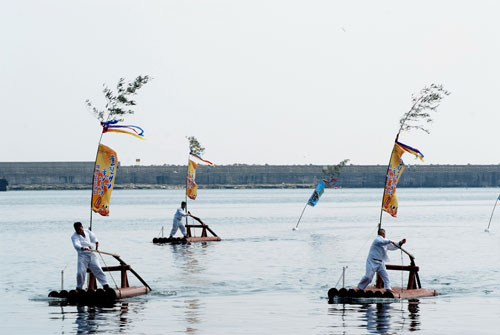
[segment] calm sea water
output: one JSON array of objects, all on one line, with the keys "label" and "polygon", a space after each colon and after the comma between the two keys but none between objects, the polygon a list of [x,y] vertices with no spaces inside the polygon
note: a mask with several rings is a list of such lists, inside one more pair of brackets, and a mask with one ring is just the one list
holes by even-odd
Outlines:
[{"label": "calm sea water", "polygon": [[[93,230],[100,240],[100,249],[118,254],[140,274],[154,290],[149,295],[126,300],[108,308],[53,305],[47,297],[48,291],[60,289],[62,269],[66,290],[75,287],[76,255],[70,240],[74,221],[89,222],[89,191],[25,191],[0,193],[0,322],[2,334],[71,334],[75,333],[132,334],[399,334],[414,332],[425,334],[499,334],[497,323],[500,318],[500,210],[493,219],[491,232],[484,233],[499,189],[398,189],[399,216],[396,220],[384,214],[384,225],[389,239],[407,238],[407,249],[415,255],[423,287],[439,290],[439,297],[382,304],[328,304],[326,292],[338,282],[343,266],[347,266],[346,286],[355,286],[364,273],[365,259],[378,222],[381,190],[367,189],[328,189],[316,207],[307,207],[297,232],[292,230],[312,190],[200,190],[198,200],[189,203],[190,211],[204,220],[224,240],[204,244],[155,246],[151,241],[163,227],[170,229],[173,214],[183,197],[183,192],[174,190],[114,190],[110,217],[94,217]],[[391,264],[410,263],[398,252],[391,252]],[[399,287],[404,279],[399,272],[390,272],[392,284]],[[117,263],[111,258],[103,258],[108,266]]]}]

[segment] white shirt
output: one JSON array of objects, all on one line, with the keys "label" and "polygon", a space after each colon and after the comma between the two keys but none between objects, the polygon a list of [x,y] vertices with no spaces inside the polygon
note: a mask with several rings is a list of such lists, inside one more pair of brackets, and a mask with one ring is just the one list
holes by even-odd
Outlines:
[{"label": "white shirt", "polygon": [[88,230],[84,230],[84,236],[81,235],[76,232],[73,234],[71,238],[73,243],[74,248],[80,253],[80,252],[84,252],[83,247],[87,247],[91,249],[95,249],[95,243],[99,241],[97,239],[96,237],[92,232]]},{"label": "white shirt", "polygon": [[398,248],[392,244],[390,240],[383,238],[382,236],[378,235],[373,242],[370,248],[368,259],[370,261],[375,260],[387,262],[389,261],[389,257],[387,255],[387,250],[395,250]]},{"label": "white shirt", "polygon": [[181,208],[183,207],[179,207],[176,212],[174,216],[174,221],[182,221],[182,218],[187,216],[188,214],[184,212],[185,211]]}]

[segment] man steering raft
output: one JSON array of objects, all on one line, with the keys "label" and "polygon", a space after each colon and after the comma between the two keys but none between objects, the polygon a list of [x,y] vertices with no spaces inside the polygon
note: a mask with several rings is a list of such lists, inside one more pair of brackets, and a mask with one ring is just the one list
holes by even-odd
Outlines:
[{"label": "man steering raft", "polygon": [[378,273],[381,277],[384,283],[384,289],[389,290],[391,289],[389,277],[384,263],[390,260],[387,255],[387,250],[396,250],[406,242],[406,239],[402,239],[397,245],[392,241],[385,238],[385,229],[378,229],[378,235],[373,242],[370,248],[366,263],[366,272],[358,285],[358,289],[365,289],[371,282],[375,273]]},{"label": "man steering raft", "polygon": [[74,247],[78,253],[77,276],[77,290],[82,290],[88,267],[103,287],[105,289],[109,288],[106,277],[100,266],[95,254],[91,251],[95,244],[95,250],[98,250],[99,243],[95,235],[90,230],[84,230],[83,226],[81,222],[75,222],[74,225],[75,232],[71,237]]},{"label": "man steering raft", "polygon": [[181,201],[181,207],[177,209],[173,219],[173,225],[170,234],[169,238],[172,238],[176,233],[179,228],[185,239],[187,238],[186,231],[186,229],[182,222],[182,219],[187,216],[191,216],[191,213],[188,211],[186,214],[186,207],[187,205],[185,201]]}]

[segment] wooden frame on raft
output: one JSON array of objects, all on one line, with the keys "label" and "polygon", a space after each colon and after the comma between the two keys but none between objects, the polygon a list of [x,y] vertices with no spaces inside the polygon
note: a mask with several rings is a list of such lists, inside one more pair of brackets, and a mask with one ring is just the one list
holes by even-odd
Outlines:
[{"label": "wooden frame on raft", "polygon": [[[186,225],[187,241],[190,242],[217,241],[221,241],[221,238],[216,235],[209,227],[209,226],[203,223],[202,220],[197,217],[191,216],[194,219],[200,223],[199,225],[187,224]],[[201,228],[202,230],[201,234],[199,237],[193,236],[191,232],[191,228]],[[209,236],[207,235],[207,231],[208,231],[214,236]]]},{"label": "wooden frame on raft", "polygon": [[[156,244],[162,244],[166,243],[175,244],[184,244],[194,242],[202,242],[217,241],[221,241],[221,238],[200,219],[192,215],[190,216],[201,224],[186,224],[186,238],[173,237],[171,238],[163,237],[163,227],[162,230],[162,237],[157,237],[153,238],[152,242]],[[202,230],[200,236],[193,236],[193,232],[195,228],[201,228]],[[213,235],[208,237],[207,231]]]},{"label": "wooden frame on raft", "polygon": [[[70,302],[80,304],[86,304],[90,305],[99,304],[113,304],[117,299],[121,299],[133,297],[149,293],[152,289],[129,264],[126,264],[118,255],[103,251],[91,250],[93,252],[104,254],[114,257],[121,265],[115,266],[108,266],[102,267],[103,272],[121,272],[121,279],[120,288],[97,289],[96,277],[87,269],[89,274],[88,287],[86,290],[69,290],[71,291],[61,290],[60,292],[54,291],[49,293],[49,297],[66,299]],[[145,286],[130,286],[128,280],[127,271],[129,271]]]}]

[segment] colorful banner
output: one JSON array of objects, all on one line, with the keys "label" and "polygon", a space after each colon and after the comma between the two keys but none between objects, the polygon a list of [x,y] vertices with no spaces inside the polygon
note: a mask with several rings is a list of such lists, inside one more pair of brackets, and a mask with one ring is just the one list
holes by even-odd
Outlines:
[{"label": "colorful banner", "polygon": [[93,181],[92,204],[92,210],[104,216],[109,216],[109,204],[116,174],[116,168],[118,161],[116,152],[112,149],[100,143],[98,150]]},{"label": "colorful banner", "polygon": [[112,132],[128,134],[133,136],[142,140],[145,140],[143,133],[144,133],[143,129],[137,126],[131,125],[117,125],[118,121],[116,120],[113,120],[105,122],[101,122],[101,126],[103,127],[103,133]]},{"label": "colorful banner", "polygon": [[186,189],[186,194],[190,199],[195,200],[197,196],[197,185],[195,181],[196,169],[198,165],[190,159],[189,161],[188,168],[187,176]]},{"label": "colorful banner", "polygon": [[418,158],[423,162],[423,159],[424,155],[417,149],[411,147],[400,142],[396,141],[397,146],[398,145],[404,150],[409,153],[414,155]]},{"label": "colorful banner", "polygon": [[391,155],[391,158],[387,173],[387,179],[385,187],[382,208],[385,212],[389,213],[392,217],[397,217],[398,203],[396,195],[396,189],[398,181],[400,177],[403,172],[405,167],[404,163],[401,158],[404,152],[408,152],[414,155],[419,158],[423,161],[423,154],[419,151],[406,145],[396,141]]},{"label": "colorful banner", "polygon": [[323,193],[324,193],[325,183],[324,181],[320,181],[317,186],[312,195],[311,196],[308,201],[308,205],[312,206],[313,207],[316,205],[320,198]]},{"label": "colorful banner", "polygon": [[216,166],[211,162],[202,158],[199,153],[190,152],[190,155],[196,158],[205,163],[209,164],[211,166]]},{"label": "colorful banner", "polygon": [[334,184],[334,182],[338,181],[338,178],[333,178],[330,180],[323,179],[323,181],[325,184],[327,186],[331,188],[337,188]]}]

